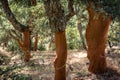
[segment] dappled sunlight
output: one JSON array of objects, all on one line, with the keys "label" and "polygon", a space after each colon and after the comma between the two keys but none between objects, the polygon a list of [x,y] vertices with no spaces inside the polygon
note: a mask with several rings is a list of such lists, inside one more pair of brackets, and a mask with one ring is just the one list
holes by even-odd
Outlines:
[{"label": "dappled sunlight", "polygon": [[86,58],[87,58],[87,54],[86,51],[81,51],[79,52],[71,52],[69,53],[68,51],[69,56],[68,54],[68,63],[71,64],[78,62],[79,64],[79,62],[82,63],[85,57]]},{"label": "dappled sunlight", "polygon": [[73,56],[77,58],[83,58],[87,57],[87,52],[86,51],[82,51],[80,52],[76,52]]},{"label": "dappled sunlight", "polygon": [[0,54],[7,55],[5,56],[11,57],[11,53],[10,52],[6,52],[6,49],[3,49],[1,46],[0,49]]},{"label": "dappled sunlight", "polygon": [[[28,63],[24,63],[21,59],[19,55],[13,56],[12,57],[8,65],[15,66],[19,65],[22,66],[23,64],[23,67],[14,69],[14,70],[11,71],[14,72],[17,74],[22,74],[30,76],[33,80],[36,79],[50,80],[54,80],[54,70],[53,61],[55,57],[55,52],[50,52],[44,51],[46,52],[42,51],[44,52],[36,51],[38,52],[32,52],[32,57],[30,62]],[[103,76],[98,76],[94,74],[90,74],[92,73],[88,72],[88,68],[89,62],[87,58],[87,54],[86,51],[68,51],[68,57],[66,66],[67,70],[66,69],[67,73],[67,80],[77,80],[81,79],[85,80],[94,79],[96,80],[102,78],[102,77],[104,78]],[[120,65],[117,65],[120,63],[115,60],[117,58],[113,58],[109,57],[110,53],[107,57],[108,66],[110,66],[116,69],[118,72],[119,74],[120,66],[119,68]],[[118,76],[115,74],[114,73],[114,77],[117,79]],[[105,75],[110,75],[110,73],[106,73]],[[112,72],[111,74],[113,74]],[[106,78],[108,77],[104,77]]]},{"label": "dappled sunlight", "polygon": [[[103,0],[97,0],[99,1],[93,0],[0,0],[0,80],[120,80],[120,9],[120,0],[109,0],[111,1]],[[97,74],[101,72],[103,74]]]},{"label": "dappled sunlight", "polygon": [[[107,58],[108,68],[109,66],[113,68],[118,71],[116,72],[111,72],[113,71],[109,69],[106,73],[102,75],[98,75],[92,74],[88,71],[89,62],[87,58],[87,52],[83,50],[81,51],[74,51],[68,50],[68,55],[66,67],[67,68],[66,73],[67,71],[67,80],[77,80],[81,79],[85,80],[94,79],[96,80],[101,79],[106,80],[109,75],[113,75],[113,77],[109,77],[109,79],[115,78],[117,80],[117,79],[119,75],[118,75],[120,71],[120,61],[119,57],[120,53],[119,52],[119,48],[115,48],[111,49],[110,53],[107,53]],[[32,55],[31,59],[29,63],[24,63],[24,62],[21,58],[20,54],[17,54],[13,56],[12,54],[11,59],[11,61],[10,59],[8,64],[7,62],[7,66],[24,66],[20,68],[15,68],[15,69],[11,71],[14,72],[17,74],[21,74],[30,76],[33,79],[37,79],[50,80],[54,80],[54,70],[53,61],[55,57],[55,52],[53,51],[54,52],[50,51],[52,52],[46,51],[40,51],[34,52],[34,51],[31,53]],[[7,53],[5,50],[4,52],[8,54],[6,55],[11,55],[11,53]],[[1,54],[3,54],[2,52]],[[105,76],[107,77],[104,77]]]}]

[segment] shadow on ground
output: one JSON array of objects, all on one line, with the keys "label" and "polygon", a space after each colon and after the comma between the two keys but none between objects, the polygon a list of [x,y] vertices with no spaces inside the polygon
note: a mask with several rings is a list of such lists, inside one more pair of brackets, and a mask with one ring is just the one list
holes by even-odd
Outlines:
[{"label": "shadow on ground", "polygon": [[116,70],[112,68],[107,68],[107,71],[103,74],[98,74],[96,75],[98,80],[120,80],[120,73]]}]

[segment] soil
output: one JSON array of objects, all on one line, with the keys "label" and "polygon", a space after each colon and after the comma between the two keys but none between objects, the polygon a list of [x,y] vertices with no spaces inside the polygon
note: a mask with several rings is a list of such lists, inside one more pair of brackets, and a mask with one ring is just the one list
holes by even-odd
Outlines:
[{"label": "soil", "polygon": [[[54,72],[53,61],[55,57],[55,52],[53,51],[41,51],[31,52],[32,56],[30,62],[26,63],[22,60],[21,53],[19,53],[7,52],[7,51],[0,48],[0,80],[54,80]],[[106,52],[107,62],[108,68],[106,72],[102,74],[93,74],[88,71],[89,62],[87,58],[87,54],[86,51],[82,50],[81,51],[73,50],[69,50],[68,53],[68,57],[66,66],[67,70],[66,69],[67,75],[67,80],[120,80],[120,47],[115,47],[111,49],[107,49]]]}]

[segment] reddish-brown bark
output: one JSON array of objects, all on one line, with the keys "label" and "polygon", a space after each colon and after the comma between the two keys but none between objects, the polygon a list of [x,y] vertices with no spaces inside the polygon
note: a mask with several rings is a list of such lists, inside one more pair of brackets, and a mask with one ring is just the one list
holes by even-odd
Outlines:
[{"label": "reddish-brown bark", "polygon": [[55,37],[56,53],[56,58],[54,63],[55,71],[55,80],[66,80],[66,68],[65,64],[66,66],[67,51],[67,47],[65,33],[66,25],[67,21],[69,21],[71,17],[75,15],[73,4],[74,4],[74,0],[68,0],[68,12],[69,10],[68,14],[65,14],[65,12],[62,6],[62,4],[60,0],[44,0],[44,5],[46,13],[49,19],[49,23],[51,28],[54,33],[55,31]]},{"label": "reddish-brown bark", "polygon": [[90,72],[95,73],[101,73],[106,71],[106,62],[105,49],[105,45],[107,37],[108,29],[111,22],[111,18],[109,16],[105,16],[103,13],[97,12],[98,13],[94,12],[94,10],[90,7],[87,8],[89,15],[89,22],[87,26],[86,33],[86,39],[88,47],[87,54],[87,56],[90,62],[89,69]]},{"label": "reddish-brown bark", "polygon": [[23,45],[24,49],[25,58],[24,58],[27,63],[29,61],[31,56],[30,53],[30,31],[26,31],[24,32],[23,33],[24,37],[23,38],[24,47]]},{"label": "reddish-brown bark", "polygon": [[30,45],[31,47],[30,42],[30,31],[26,31],[24,32],[23,33],[23,39],[20,41],[21,40],[17,40],[18,43],[21,49],[24,54],[24,60],[25,62],[29,62],[30,60],[31,55],[30,54]]},{"label": "reddish-brown bark", "polygon": [[37,47],[38,41],[38,34],[36,34],[34,38],[35,42],[34,40],[34,51],[37,51]]},{"label": "reddish-brown bark", "polygon": [[55,34],[55,38],[56,52],[56,58],[54,62],[55,72],[55,80],[66,80],[66,67],[67,53],[67,47],[66,40],[65,31],[60,31],[62,32],[56,32]]}]

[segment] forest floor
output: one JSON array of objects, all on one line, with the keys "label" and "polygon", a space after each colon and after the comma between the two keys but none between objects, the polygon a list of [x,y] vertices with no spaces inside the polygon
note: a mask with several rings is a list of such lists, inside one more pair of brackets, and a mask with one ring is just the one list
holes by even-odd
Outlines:
[{"label": "forest floor", "polygon": [[[1,48],[0,49],[0,80],[54,80],[54,72],[53,61],[55,57],[55,52],[53,51],[41,51],[31,52],[32,56],[30,62],[26,63],[21,59],[21,55],[17,53],[9,52],[6,51]],[[67,67],[66,65],[67,71],[67,80],[120,80],[120,47],[114,47],[113,49],[109,50],[107,48],[106,52],[107,62],[108,67],[107,71],[103,74],[93,74],[89,72],[88,71],[89,62],[87,58],[87,54],[86,51],[82,50],[83,51],[78,51],[74,50],[74,51],[69,50],[68,52]]]}]

